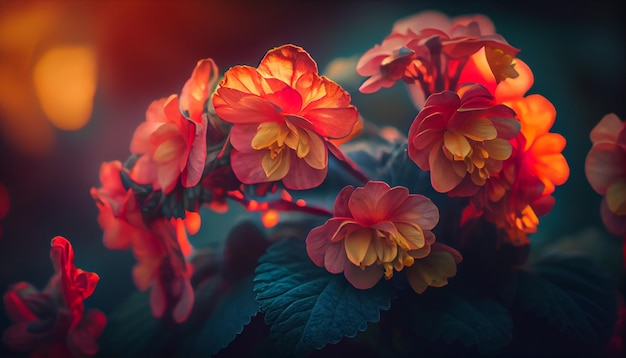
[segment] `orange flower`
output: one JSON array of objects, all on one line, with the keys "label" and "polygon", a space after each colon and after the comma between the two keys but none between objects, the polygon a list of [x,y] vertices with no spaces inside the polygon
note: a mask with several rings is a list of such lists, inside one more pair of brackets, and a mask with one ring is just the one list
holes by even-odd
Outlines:
[{"label": "orange flower", "polygon": [[161,190],[166,194],[172,191],[181,178],[183,187],[194,187],[200,180],[202,175],[207,154],[206,150],[207,120],[203,114],[210,91],[217,79],[217,68],[212,59],[200,60],[183,89],[180,99],[175,95],[152,102],[146,113],[146,120],[135,130],[130,146],[130,152],[140,155],[133,170],[133,177],[139,184],[152,184],[153,190]]},{"label": "orange flower", "polygon": [[100,310],[89,310],[85,315],[83,301],[92,295],[99,280],[98,274],[77,269],[74,265],[74,253],[70,241],[58,235],[51,242],[50,256],[55,272],[42,293],[26,282],[20,282],[11,286],[4,296],[4,301],[7,312],[14,324],[3,332],[3,342],[12,349],[18,351],[32,351],[33,356],[50,356],[57,357],[80,356],[94,356],[99,349],[97,340],[103,332],[107,319]]},{"label": "orange flower", "polygon": [[410,127],[408,149],[409,156],[422,170],[431,171],[431,182],[434,189],[440,192],[455,196],[470,196],[475,194],[486,182],[490,177],[500,172],[503,161],[510,157],[512,150],[509,140],[518,134],[520,126],[519,121],[515,119],[515,113],[508,107],[501,104],[495,104],[492,96],[486,88],[478,85],[463,86],[458,92],[446,91],[432,95],[428,99],[424,108],[419,113]]},{"label": "orange flower", "polygon": [[601,206],[601,214],[604,224],[611,233],[617,236],[626,235],[626,122],[622,121],[617,115],[611,113],[604,116],[600,122],[592,129],[590,136],[593,144],[587,156],[585,164],[585,171],[588,181],[596,192],[604,196]]},{"label": "orange flower", "polygon": [[429,198],[416,194],[409,194],[405,187],[390,188],[385,182],[368,181],[363,188],[344,187],[338,195],[334,207],[334,217],[328,220],[325,224],[310,231],[306,239],[307,251],[310,258],[317,266],[324,267],[330,272],[337,274],[343,272],[347,280],[356,288],[365,289],[373,287],[383,275],[388,279],[392,278],[394,270],[400,271],[407,267],[407,278],[415,291],[421,293],[429,286],[439,287],[447,284],[447,279],[456,275],[456,263],[461,261],[461,256],[456,250],[435,242],[435,235],[430,231],[439,221],[439,211]]},{"label": "orange flower", "polygon": [[569,167],[562,153],[566,143],[565,138],[559,134],[549,132],[556,118],[556,111],[551,102],[541,95],[535,94],[523,97],[533,84],[533,76],[531,70],[523,61],[517,60],[516,67],[520,73],[519,77],[497,83],[487,69],[487,63],[478,57],[473,56],[464,73],[461,77],[484,85],[495,94],[496,102],[507,106],[514,110],[521,126],[520,134],[512,141],[512,154],[503,164],[502,172],[490,178],[483,189],[472,198],[473,208],[468,208],[467,216],[482,215],[506,233],[504,240],[517,245],[523,245],[529,242],[527,235],[536,232],[540,216],[547,214],[554,204],[554,199],[551,195],[555,190],[555,186],[564,184],[569,176]]},{"label": "orange flower", "polygon": [[218,117],[233,124],[230,135],[230,141],[233,147],[231,154],[231,166],[238,179],[245,184],[254,184],[281,180],[288,189],[306,189],[318,186],[326,177],[328,161],[328,149],[342,158],[338,150],[330,141],[350,135],[358,120],[357,109],[350,104],[350,95],[334,82],[318,74],[317,65],[303,49],[293,45],[285,45],[268,51],[257,69],[247,66],[235,66],[226,72],[213,98],[213,104]]}]

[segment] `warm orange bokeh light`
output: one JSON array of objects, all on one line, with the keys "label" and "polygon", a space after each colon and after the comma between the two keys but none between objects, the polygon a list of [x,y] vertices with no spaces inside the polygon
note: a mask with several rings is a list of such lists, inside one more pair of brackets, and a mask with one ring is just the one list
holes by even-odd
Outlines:
[{"label": "warm orange bokeh light", "polygon": [[279,221],[279,213],[275,210],[268,210],[263,213],[261,219],[263,224],[266,228],[270,228],[276,226]]},{"label": "warm orange bokeh light", "polygon": [[194,235],[198,232],[201,226],[201,217],[199,213],[197,212],[185,211],[186,215],[185,219],[184,220],[185,226],[189,234]]},{"label": "warm orange bokeh light", "polygon": [[41,106],[49,121],[57,128],[70,131],[79,129],[85,126],[91,117],[97,79],[96,58],[93,49],[87,46],[64,46],[54,48],[43,54],[36,63],[33,72],[34,87]]}]

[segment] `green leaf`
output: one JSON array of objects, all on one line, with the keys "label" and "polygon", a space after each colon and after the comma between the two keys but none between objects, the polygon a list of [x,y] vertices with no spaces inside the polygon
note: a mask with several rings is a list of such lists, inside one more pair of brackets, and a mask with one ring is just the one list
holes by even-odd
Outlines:
[{"label": "green leaf", "polygon": [[188,355],[213,355],[229,344],[244,328],[258,312],[258,306],[253,289],[252,275],[231,284],[220,278],[204,282],[196,291],[197,297],[201,305],[212,305],[211,313],[202,324],[199,331],[193,333],[183,344],[179,352]]},{"label": "green leaf", "polygon": [[354,337],[358,332],[366,330],[368,322],[377,322],[380,318],[380,311],[389,309],[394,292],[387,282],[382,282],[367,291],[354,288],[341,274],[336,275],[328,273],[325,269],[315,266],[307,255],[303,240],[289,238],[278,241],[269,248],[266,254],[261,257],[256,273],[254,289],[261,309],[265,314],[265,321],[270,326],[270,332],[278,349],[289,356],[302,356],[315,349],[320,349],[329,343],[335,344],[345,337]]},{"label": "green leaf", "polygon": [[533,265],[529,271],[520,271],[517,275],[517,285],[514,306],[524,311],[542,318],[559,332],[570,338],[568,344],[583,347],[599,347],[605,344],[611,336],[616,319],[616,291],[608,275],[589,258],[579,255],[570,255],[554,254],[544,258]]},{"label": "green leaf", "polygon": [[[474,290],[469,283],[463,286],[436,288],[430,288],[420,296],[413,295],[412,301],[404,300],[403,308],[410,314],[411,326],[414,332],[419,336],[425,337],[431,341],[441,341],[447,344],[459,343],[468,348],[473,347],[482,354],[491,354],[498,353],[509,344],[513,335],[513,323],[510,315],[506,308],[497,301]],[[457,281],[462,278],[458,277]]]},{"label": "green leaf", "polygon": [[253,223],[249,221],[242,221],[233,227],[228,236],[219,258],[209,252],[204,257],[200,256],[194,261],[196,272],[192,280],[195,284],[195,304],[189,320],[183,325],[181,339],[183,343],[177,352],[188,356],[205,355],[213,355],[229,344],[238,335],[257,313],[259,308],[253,288],[254,271],[257,265],[258,259],[265,251],[268,244],[263,232]]},{"label": "green leaf", "polygon": [[122,356],[127,357],[140,356],[152,346],[160,344],[154,341],[154,337],[156,337],[161,326],[161,321],[153,317],[151,311],[149,304],[149,292],[142,292],[136,291],[131,294],[117,309],[107,316],[107,324],[102,336],[99,341],[100,347],[98,355],[104,357]]}]

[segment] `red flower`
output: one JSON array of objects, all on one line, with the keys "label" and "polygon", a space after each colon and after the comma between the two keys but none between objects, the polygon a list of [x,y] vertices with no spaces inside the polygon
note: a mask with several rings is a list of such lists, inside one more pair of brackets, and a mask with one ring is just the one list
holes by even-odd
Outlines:
[{"label": "red flower", "polygon": [[515,118],[515,113],[509,107],[495,103],[491,94],[481,85],[463,86],[458,92],[446,91],[430,96],[410,127],[408,149],[409,156],[422,170],[431,171],[431,183],[435,190],[457,196],[470,196],[475,194],[486,182],[490,177],[500,172],[502,168],[502,162],[510,157],[513,148],[509,142],[519,132],[520,124]]},{"label": "red flower", "polygon": [[612,113],[605,115],[602,119],[592,130],[590,136],[593,144],[587,156],[585,164],[585,171],[588,181],[596,192],[604,196],[601,206],[601,216],[606,227],[613,235],[620,236],[626,235],[626,122],[620,120],[618,116]]},{"label": "red flower", "polygon": [[394,270],[399,271],[406,267],[408,280],[415,291],[421,293],[429,286],[439,287],[447,284],[447,279],[456,274],[456,263],[461,261],[461,256],[456,250],[435,242],[435,235],[430,231],[439,221],[439,211],[429,198],[416,194],[409,194],[407,189],[403,187],[390,188],[385,182],[370,181],[361,188],[346,187],[338,194],[334,208],[334,216],[323,225],[310,231],[306,239],[307,251],[310,258],[317,266],[324,267],[330,272],[337,274],[343,272],[347,280],[356,288],[365,289],[373,287],[383,275],[390,280]]},{"label": "red flower", "polygon": [[350,95],[334,82],[318,74],[317,65],[305,50],[293,45],[285,45],[268,51],[257,69],[247,66],[235,66],[226,72],[213,98],[213,102],[217,115],[224,120],[233,124],[230,135],[230,141],[233,147],[231,154],[231,166],[238,179],[245,184],[254,184],[281,180],[286,187],[292,189],[306,189],[318,186],[326,177],[328,161],[327,148],[341,158],[341,154],[330,140],[348,137],[358,121],[357,109],[350,104]]},{"label": "red flower", "polygon": [[99,348],[96,339],[100,337],[106,324],[106,318],[103,313],[97,310],[89,310],[85,316],[83,301],[92,294],[99,279],[97,274],[76,268],[73,263],[74,255],[71,243],[60,235],[51,240],[52,249],[50,255],[55,271],[44,291],[40,292],[28,283],[20,282],[11,286],[4,296],[5,307],[13,324],[3,332],[3,341],[10,349],[18,351],[32,351],[33,356],[67,357],[72,356],[94,356]]},{"label": "red flower", "polygon": [[207,120],[203,114],[210,91],[217,79],[217,68],[213,60],[208,59],[199,61],[190,78],[183,88],[180,99],[175,95],[152,102],[146,113],[146,120],[136,129],[130,144],[130,152],[141,155],[134,166],[133,177],[140,184],[152,184],[154,190],[161,190],[166,194],[172,191],[177,184],[180,178],[184,187],[194,187],[200,180],[202,175],[207,154],[206,150]]},{"label": "red flower", "polygon": [[106,248],[120,250],[131,249],[138,263],[133,267],[133,280],[139,290],[144,291],[151,287],[150,301],[153,315],[160,318],[167,312],[171,311],[174,320],[179,323],[186,320],[193,306],[194,298],[193,290],[189,281],[193,269],[186,259],[191,253],[192,249],[187,239],[187,232],[194,233],[199,230],[199,217],[197,213],[188,212],[185,219],[154,218],[148,221],[144,218],[138,203],[131,189],[125,191],[121,182],[120,170],[123,170],[119,161],[102,164],[100,176],[103,187],[99,189],[92,188],[91,193],[99,209],[98,221],[104,232],[103,239]]}]

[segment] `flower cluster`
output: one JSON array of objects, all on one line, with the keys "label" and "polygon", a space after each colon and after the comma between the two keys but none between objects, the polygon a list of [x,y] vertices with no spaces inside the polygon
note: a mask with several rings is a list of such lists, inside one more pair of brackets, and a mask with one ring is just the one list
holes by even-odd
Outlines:
[{"label": "flower cluster", "polygon": [[[150,291],[146,305],[166,330],[178,329],[173,339],[194,335],[197,327],[206,324],[204,331],[216,331],[213,312],[246,310],[232,327],[233,339],[256,312],[261,310],[274,335],[284,334],[291,353],[303,353],[290,341],[325,340],[302,344],[315,349],[357,333],[354,327],[365,327],[397,292],[415,308],[435,297],[445,297],[432,313],[457,302],[445,294],[475,295],[453,279],[470,260],[470,277],[483,270],[465,237],[474,222],[490,226],[496,234],[480,243],[499,256],[503,246],[514,251],[529,244],[541,217],[553,209],[555,188],[568,180],[570,167],[562,153],[567,141],[559,134],[550,132],[557,116],[555,106],[541,94],[529,94],[534,80],[530,67],[517,57],[519,50],[507,43],[487,17],[479,15],[452,18],[431,10],[395,22],[390,34],[360,57],[355,69],[364,79],[359,92],[370,95],[403,81],[417,112],[406,120],[407,134],[395,130],[393,137],[363,118],[342,86],[319,72],[316,62],[303,48],[289,43],[269,50],[256,67],[241,64],[227,69],[220,80],[218,67],[211,58],[200,60],[178,94],[152,101],[132,137],[128,160],[103,162],[100,168],[100,186],[91,188],[106,249],[131,251],[136,261],[130,275],[138,291]],[[84,313],[83,300],[92,294],[99,276],[74,268],[72,246],[59,236],[52,241],[52,259],[56,273],[42,294],[26,283],[18,283],[5,294],[5,305],[15,324],[4,333],[4,341],[14,350],[51,351],[83,356],[95,354],[106,319],[100,311]],[[615,235],[626,235],[626,126],[615,114],[607,115],[590,134],[593,144],[584,167],[593,189],[604,196],[601,209],[605,224]],[[214,213],[230,214],[231,204],[242,204],[244,213],[261,212],[261,226],[223,217],[233,230],[214,246],[194,242],[203,225],[216,225]],[[313,325],[333,324],[333,330],[292,338],[303,315]],[[345,312],[362,309],[343,326],[333,308],[314,305],[341,302]],[[513,275],[512,263],[492,258],[488,263]],[[209,341],[214,353],[229,343]],[[496,311],[507,313],[515,308],[496,306]],[[230,327],[216,341],[228,336]]]},{"label": "flower cluster", "polygon": [[422,108],[412,123],[408,135],[408,155],[423,171],[430,171],[432,187],[437,191],[452,196],[470,197],[471,201],[464,213],[463,223],[474,217],[482,216],[503,231],[502,240],[519,245],[528,244],[528,234],[536,232],[540,217],[550,211],[554,202],[552,195],[556,186],[564,183],[569,176],[569,166],[561,153],[566,141],[561,135],[549,132],[556,116],[554,106],[543,96],[536,94],[524,96],[533,84],[533,76],[529,67],[515,56],[518,50],[510,46],[501,36],[494,33],[494,25],[484,16],[467,16],[450,19],[439,12],[425,12],[396,22],[391,33],[384,41],[364,54],[357,65],[360,75],[371,76],[360,89],[366,94],[391,85],[401,78],[412,90],[415,106]]}]

